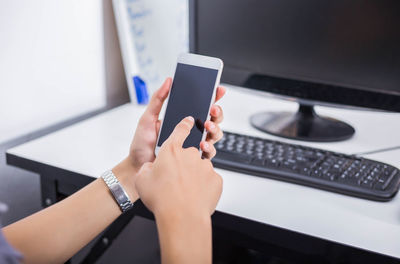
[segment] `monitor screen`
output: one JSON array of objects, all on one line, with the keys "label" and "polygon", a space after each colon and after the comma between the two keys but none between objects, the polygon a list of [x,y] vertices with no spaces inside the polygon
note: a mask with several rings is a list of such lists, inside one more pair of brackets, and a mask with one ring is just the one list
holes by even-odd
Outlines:
[{"label": "monitor screen", "polygon": [[[253,77],[267,76],[306,83],[326,84],[325,90],[336,86],[399,96],[400,92],[400,0],[361,0],[355,1],[339,0],[331,1],[309,0],[300,1],[282,0],[200,0],[192,4],[192,40],[191,47],[194,52],[221,58],[225,64],[225,71],[222,76],[222,81],[238,85],[245,85]],[[310,98],[323,101],[323,98]],[[297,96],[302,98],[302,93]],[[312,89],[319,87],[314,85]]]}]

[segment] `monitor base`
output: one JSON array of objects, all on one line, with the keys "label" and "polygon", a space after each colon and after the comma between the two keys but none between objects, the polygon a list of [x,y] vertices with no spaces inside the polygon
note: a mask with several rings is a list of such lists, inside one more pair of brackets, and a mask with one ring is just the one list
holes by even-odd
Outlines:
[{"label": "monitor base", "polygon": [[281,112],[277,113],[269,112],[258,113],[251,116],[250,121],[252,126],[264,132],[277,136],[298,140],[318,142],[327,142],[342,141],[351,138],[355,132],[354,128],[346,123],[329,117],[322,117],[316,114],[313,106],[300,104],[299,109],[297,113]]}]

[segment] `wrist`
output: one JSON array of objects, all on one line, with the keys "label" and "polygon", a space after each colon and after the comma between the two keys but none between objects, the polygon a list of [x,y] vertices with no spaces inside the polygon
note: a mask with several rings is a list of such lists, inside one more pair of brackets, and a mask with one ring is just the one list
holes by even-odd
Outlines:
[{"label": "wrist", "polygon": [[138,169],[130,162],[129,158],[126,158],[113,168],[112,171],[127,193],[131,201],[131,202],[135,202],[139,197],[139,196],[136,190],[134,182],[135,182],[135,178],[138,172]]},{"label": "wrist", "polygon": [[167,223],[170,225],[182,226],[185,225],[194,225],[207,226],[211,226],[211,216],[208,214],[193,210],[156,210],[154,214],[157,224],[162,224]]},{"label": "wrist", "polygon": [[174,213],[156,213],[155,217],[160,240],[162,263],[212,263],[212,237],[211,218],[209,214],[205,214],[195,213],[191,211],[186,213],[186,214],[182,211]]}]

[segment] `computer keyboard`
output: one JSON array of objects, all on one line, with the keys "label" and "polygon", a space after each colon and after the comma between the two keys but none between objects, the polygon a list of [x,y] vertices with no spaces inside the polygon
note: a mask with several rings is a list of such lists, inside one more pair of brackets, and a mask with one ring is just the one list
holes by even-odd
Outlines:
[{"label": "computer keyboard", "polygon": [[349,155],[308,147],[227,132],[225,131],[224,136],[215,146],[217,150],[217,154],[212,161],[215,166],[221,168],[273,179],[290,182],[362,198],[379,201],[388,201],[397,193],[400,183],[400,174],[398,169],[390,165],[356,156]]}]

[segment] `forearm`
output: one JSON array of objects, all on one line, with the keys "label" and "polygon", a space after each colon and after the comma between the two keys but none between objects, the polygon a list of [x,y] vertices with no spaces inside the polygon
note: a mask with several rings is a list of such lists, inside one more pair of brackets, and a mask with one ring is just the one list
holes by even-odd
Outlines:
[{"label": "forearm", "polygon": [[[118,217],[121,213],[119,207],[113,198],[106,185],[101,178],[99,178],[73,195],[50,207],[36,213],[4,228],[3,230],[8,242],[23,254],[25,263],[61,263],[67,260],[94,238]],[[127,164],[123,162],[112,170],[125,188],[130,184],[126,182],[128,177],[127,173],[133,173],[133,171],[125,168]],[[132,190],[128,190],[131,200],[136,200],[137,196]]]},{"label": "forearm", "polygon": [[159,236],[161,250],[162,264],[170,264],[199,263],[203,264],[212,262],[212,237],[211,218],[206,216],[200,216],[182,215],[178,214],[156,215],[156,219]]}]

